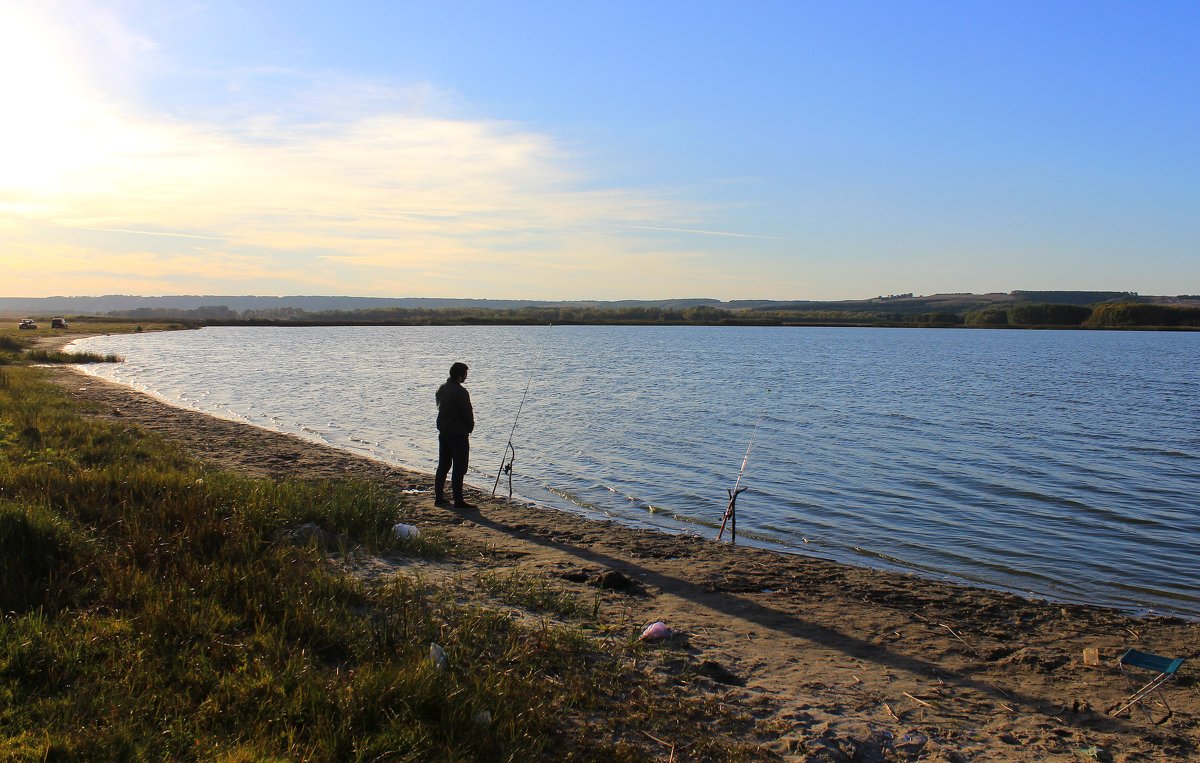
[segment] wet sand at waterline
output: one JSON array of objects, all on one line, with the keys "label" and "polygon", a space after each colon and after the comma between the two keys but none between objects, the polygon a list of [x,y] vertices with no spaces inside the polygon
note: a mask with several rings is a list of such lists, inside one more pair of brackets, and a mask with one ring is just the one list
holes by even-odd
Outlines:
[{"label": "wet sand at waterline", "polygon": [[[346,573],[370,577],[404,575],[451,579],[466,589],[481,574],[532,574],[598,602],[602,620],[622,627],[633,638],[651,621],[664,620],[676,635],[646,648],[644,666],[753,717],[765,757],[801,760],[1188,760],[1200,755],[1200,691],[1193,676],[1200,663],[1200,623],[1166,618],[1133,618],[1101,608],[1032,601],[1010,594],[848,566],[822,560],[593,521],[559,511],[469,494],[478,511],[458,512],[433,506],[430,477],[301,439],[169,406],[147,395],[66,369],[55,369],[54,378],[76,399],[93,404],[95,415],[156,431],[212,466],[269,478],[319,479],[349,477],[372,480],[411,505],[419,527],[444,533],[461,551],[454,558],[434,564],[400,557],[345,560]],[[1153,726],[1136,710],[1132,717],[1112,718],[1102,711],[1127,693],[1114,661],[1129,647],[1188,660],[1166,692],[1176,713],[1165,725]],[[483,590],[466,590],[464,595],[494,607]],[[1084,649],[1098,650],[1100,665],[1085,665]],[[678,758],[686,758],[687,739],[672,739]]]}]

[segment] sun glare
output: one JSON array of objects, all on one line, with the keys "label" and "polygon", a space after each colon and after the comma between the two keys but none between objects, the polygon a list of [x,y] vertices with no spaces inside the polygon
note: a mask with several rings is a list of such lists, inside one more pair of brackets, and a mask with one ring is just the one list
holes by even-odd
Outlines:
[{"label": "sun glare", "polygon": [[11,200],[13,195],[41,198],[65,190],[74,173],[104,159],[105,144],[113,133],[112,118],[106,113],[98,96],[90,91],[82,74],[82,62],[73,59],[68,42],[43,21],[17,9],[0,7],[0,96],[5,106],[4,117],[0,122],[0,187]]}]

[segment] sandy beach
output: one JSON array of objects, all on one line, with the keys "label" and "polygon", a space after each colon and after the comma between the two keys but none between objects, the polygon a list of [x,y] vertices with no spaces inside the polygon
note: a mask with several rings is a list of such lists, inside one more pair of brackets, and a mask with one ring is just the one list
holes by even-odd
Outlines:
[{"label": "sandy beach", "polygon": [[[414,505],[420,528],[444,533],[461,551],[453,559],[433,564],[399,557],[345,560],[346,573],[372,577],[400,574],[448,578],[463,588],[463,597],[485,600],[487,594],[468,585],[479,574],[533,573],[597,602],[603,620],[630,637],[654,620],[664,620],[676,635],[646,648],[645,668],[688,681],[691,690],[717,697],[724,705],[753,716],[765,756],[788,760],[1182,761],[1200,758],[1200,696],[1194,676],[1200,654],[1200,623],[1166,618],[1135,618],[1101,608],[1033,601],[1014,595],[727,544],[591,521],[557,510],[471,495],[479,511],[458,512],[433,506],[431,478],[303,440],[169,406],[141,393],[64,368],[52,371],[57,382],[102,417],[156,431],[212,466],[274,479],[365,478]],[[1189,659],[1166,691],[1175,713],[1165,724],[1156,726],[1135,710],[1131,717],[1111,718],[1103,710],[1129,693],[1114,661],[1128,648]],[[1097,649],[1100,664],[1085,664],[1084,649]],[[662,740],[685,751],[687,739]]]}]

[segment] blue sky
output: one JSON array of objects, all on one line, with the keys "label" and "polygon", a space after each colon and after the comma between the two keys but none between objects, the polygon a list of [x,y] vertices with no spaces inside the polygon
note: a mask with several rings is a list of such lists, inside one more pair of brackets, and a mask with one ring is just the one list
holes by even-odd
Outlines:
[{"label": "blue sky", "polygon": [[1200,293],[1200,52],[1200,3],[1071,2],[438,3],[10,0],[0,7],[0,94],[8,107],[0,129],[0,290],[4,295],[232,293],[571,299],[669,298],[854,299],[889,293],[1047,289],[1126,289],[1149,294]]}]

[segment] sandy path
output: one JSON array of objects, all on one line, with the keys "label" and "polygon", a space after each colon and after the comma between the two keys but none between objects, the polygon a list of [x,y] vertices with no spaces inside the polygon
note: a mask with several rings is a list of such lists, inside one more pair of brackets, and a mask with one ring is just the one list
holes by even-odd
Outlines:
[{"label": "sandy path", "polygon": [[[54,378],[75,397],[94,404],[97,415],[159,431],[207,463],[270,478],[364,477],[396,490],[417,490],[418,524],[441,531],[466,551],[461,561],[424,570],[426,574],[450,575],[464,587],[479,573],[532,572],[599,601],[603,620],[624,639],[655,619],[663,619],[680,635],[649,650],[647,666],[689,680],[689,686],[758,717],[764,746],[788,760],[1200,760],[1200,692],[1192,675],[1200,663],[1200,624],[1170,619],[1134,619],[1103,609],[1028,601],[1016,596],[792,556],[586,520],[561,512],[472,496],[482,509],[462,514],[432,506],[431,478],[288,436],[171,407],[129,389],[59,368]],[[1122,696],[1123,682],[1111,662],[1129,647],[1191,659],[1168,692],[1176,714],[1168,724],[1154,727],[1141,716],[1115,720],[1101,711]],[[381,575],[412,569],[411,560],[376,560],[359,565],[358,574]],[[629,592],[601,587],[602,575],[616,571],[633,583]],[[1098,647],[1103,665],[1084,666],[1081,650]]]}]

